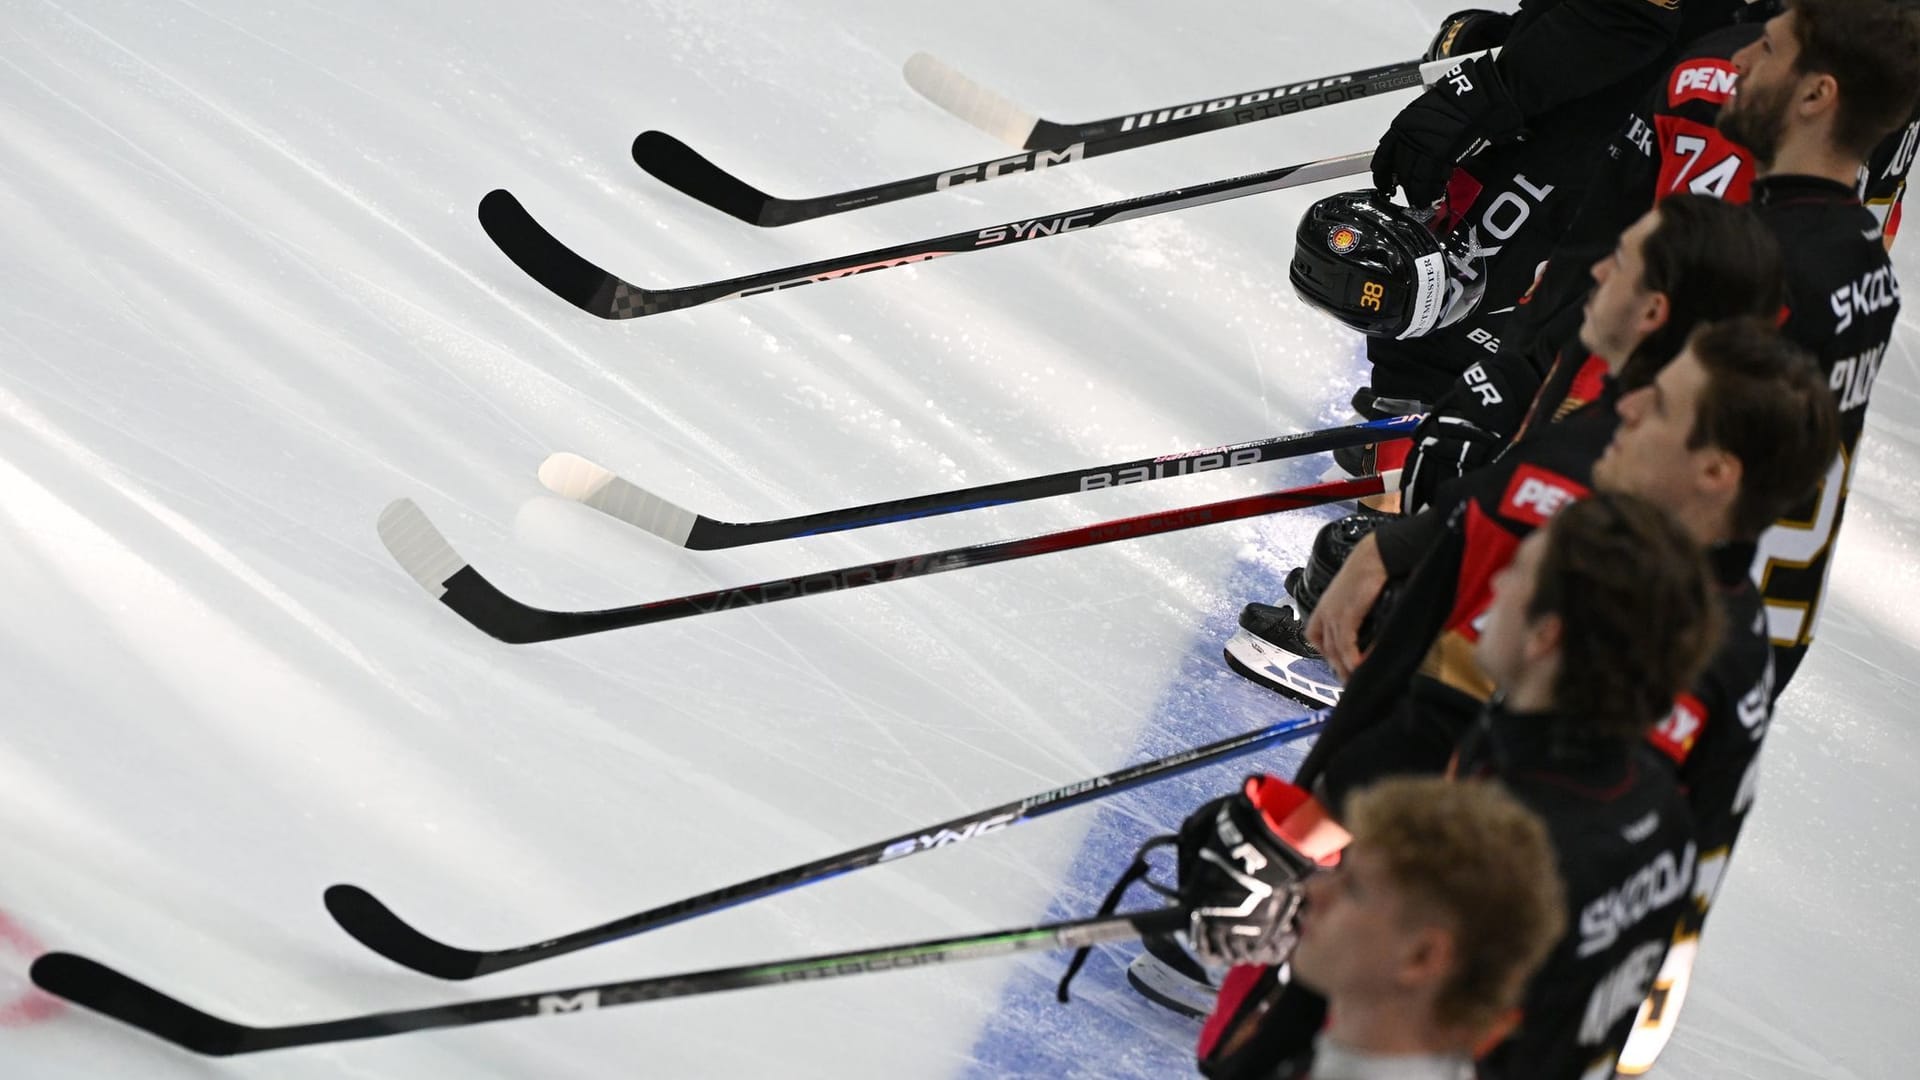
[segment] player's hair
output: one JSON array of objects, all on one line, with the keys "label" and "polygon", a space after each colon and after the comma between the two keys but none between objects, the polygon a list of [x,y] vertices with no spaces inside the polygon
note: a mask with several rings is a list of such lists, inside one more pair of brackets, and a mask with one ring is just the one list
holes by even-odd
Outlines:
[{"label": "player's hair", "polygon": [[1693,330],[1702,322],[1744,315],[1768,315],[1779,311],[1785,302],[1784,262],[1777,239],[1750,208],[1695,194],[1675,194],[1656,206],[1657,224],[1643,244],[1641,289],[1666,294],[1669,317],[1634,349],[1619,375],[1622,388],[1630,389],[1649,383],[1679,352]]},{"label": "player's hair", "polygon": [[1687,344],[1706,371],[1709,380],[1699,397],[1687,445],[1691,449],[1717,446],[1741,460],[1741,481],[1732,513],[1734,534],[1741,539],[1753,539],[1811,491],[1834,461],[1840,445],[1840,420],[1835,396],[1822,378],[1815,360],[1764,320],[1751,318],[1701,325]]},{"label": "player's hair", "polygon": [[1600,493],[1558,512],[1547,526],[1548,534],[1527,616],[1531,619],[1557,614],[1561,623],[1558,667],[1552,693],[1554,708],[1569,734],[1581,737],[1638,737],[1671,711],[1675,695],[1689,687],[1719,642],[1720,620],[1703,551],[1673,518],[1654,504],[1633,496]]},{"label": "player's hair", "polygon": [[1433,1003],[1438,1023],[1482,1033],[1521,999],[1526,985],[1565,930],[1564,895],[1548,833],[1542,822],[1495,781],[1452,781],[1433,777],[1385,779],[1352,795],[1344,821],[1357,845],[1384,866],[1385,873],[1407,896],[1403,907],[1409,919],[1437,922],[1453,934],[1456,961]]},{"label": "player's hair", "polygon": [[1920,97],[1920,15],[1912,4],[1878,0],[1791,0],[1787,8],[1794,14],[1794,29],[1799,52],[1795,67],[1798,72],[1827,74],[1834,78],[1841,92],[1832,136],[1838,148],[1864,159],[1879,141],[1905,122]]}]

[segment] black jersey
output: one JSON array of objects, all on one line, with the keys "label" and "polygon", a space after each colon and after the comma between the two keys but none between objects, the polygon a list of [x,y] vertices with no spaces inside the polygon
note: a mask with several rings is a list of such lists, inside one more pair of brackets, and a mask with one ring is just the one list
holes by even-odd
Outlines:
[{"label": "black jersey", "polygon": [[[1348,682],[1328,722],[1295,777],[1305,787],[1326,776],[1331,805],[1339,805],[1347,788],[1386,772],[1425,772],[1443,769],[1452,737],[1494,689],[1472,658],[1478,622],[1491,601],[1491,577],[1509,562],[1519,543],[1560,509],[1590,493],[1592,465],[1604,451],[1618,423],[1611,384],[1605,385],[1600,399],[1556,422],[1533,428],[1497,461],[1446,486],[1433,505],[1415,515],[1383,524],[1374,533],[1390,580],[1398,582],[1392,607],[1381,621],[1374,644]],[[1351,743],[1369,748],[1337,771],[1326,772]]]},{"label": "black jersey", "polygon": [[1859,187],[1860,198],[1882,223],[1884,244],[1890,249],[1898,232],[1902,215],[1902,205],[1909,173],[1920,144],[1920,103],[1907,124],[1879,144],[1862,169]]},{"label": "black jersey", "polygon": [[[1563,722],[1550,715],[1509,713],[1496,704],[1477,709],[1458,746],[1448,748],[1461,782],[1500,782],[1546,825],[1565,889],[1567,929],[1527,988],[1519,1027],[1481,1061],[1481,1080],[1579,1080],[1616,1058],[1654,979],[1694,882],[1697,854],[1690,815],[1671,768],[1644,742],[1628,738],[1581,738],[1566,731]],[[1315,993],[1284,981],[1276,969],[1239,967],[1228,973],[1200,1043],[1200,1071],[1214,1080],[1268,1080],[1304,1066],[1313,1035],[1324,1021],[1326,1002]]]},{"label": "black jersey", "polygon": [[1693,888],[1697,853],[1690,814],[1670,768],[1642,741],[1630,739],[1580,739],[1569,736],[1553,716],[1511,714],[1494,706],[1486,710],[1459,752],[1459,775],[1495,777],[1546,823],[1566,891],[1568,930],[1526,989],[1519,1028],[1481,1061],[1483,1080],[1570,1080],[1609,1075],[1666,953],[1672,932]]},{"label": "black jersey", "polygon": [[1754,546],[1738,543],[1719,546],[1710,552],[1724,621],[1724,634],[1718,649],[1689,692],[1679,697],[1671,714],[1650,734],[1650,742],[1673,764],[1692,816],[1699,855],[1693,892],[1676,925],[1673,943],[1620,1060],[1621,1070],[1635,1076],[1649,1070],[1671,1035],[1686,995],[1700,935],[1757,790],[1760,749],[1770,725],[1774,671],[1761,598],[1747,573]]},{"label": "black jersey", "polygon": [[1812,638],[1870,394],[1896,326],[1901,290],[1881,239],[1879,222],[1847,186],[1829,180],[1799,176],[1769,176],[1754,182],[1753,201],[1760,217],[1778,237],[1787,258],[1789,312],[1782,333],[1814,353],[1840,405],[1842,448],[1817,491],[1762,535],[1753,569],[1765,602],[1770,636],[1776,649],[1777,692],[1785,685]]},{"label": "black jersey", "polygon": [[1524,139],[1485,150],[1461,163],[1447,191],[1447,212],[1462,219],[1467,241],[1485,257],[1486,282],[1482,301],[1468,317],[1431,335],[1405,341],[1371,337],[1367,343],[1374,391],[1380,394],[1432,403],[1465,368],[1500,348],[1509,315],[1581,201],[1593,174],[1593,161],[1621,115],[1630,110],[1670,60],[1681,31],[1680,3],[1666,0],[1524,0],[1497,61],[1499,73],[1526,124]]}]

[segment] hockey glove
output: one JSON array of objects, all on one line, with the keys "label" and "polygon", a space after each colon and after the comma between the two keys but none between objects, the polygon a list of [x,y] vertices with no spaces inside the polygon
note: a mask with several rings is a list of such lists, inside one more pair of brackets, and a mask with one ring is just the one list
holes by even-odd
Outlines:
[{"label": "hockey glove", "polygon": [[1285,961],[1297,939],[1294,921],[1301,899],[1300,884],[1322,858],[1330,862],[1348,836],[1303,789],[1272,776],[1251,776],[1237,793],[1206,803],[1185,821],[1179,835],[1179,898],[1190,910],[1189,942],[1204,962],[1220,964],[1277,964]]},{"label": "hockey glove", "polygon": [[1378,190],[1391,194],[1396,186],[1404,189],[1410,207],[1430,207],[1443,197],[1455,165],[1482,147],[1512,142],[1524,136],[1524,118],[1500,77],[1494,61],[1484,56],[1468,60],[1446,75],[1396,115],[1372,157],[1373,182]]},{"label": "hockey glove", "polygon": [[1514,15],[1482,9],[1465,9],[1446,16],[1423,57],[1430,62],[1500,47],[1506,40],[1514,20]]},{"label": "hockey glove", "polygon": [[1402,507],[1407,515],[1416,514],[1433,505],[1440,490],[1447,484],[1494,461],[1508,443],[1506,439],[1464,418],[1435,414],[1427,418],[1416,430],[1413,449],[1401,474]]},{"label": "hockey glove", "polygon": [[1497,459],[1522,427],[1543,379],[1526,358],[1516,353],[1503,352],[1469,366],[1434,406],[1412,437],[1413,446],[1400,475],[1403,511],[1410,515],[1434,504],[1444,485]]}]

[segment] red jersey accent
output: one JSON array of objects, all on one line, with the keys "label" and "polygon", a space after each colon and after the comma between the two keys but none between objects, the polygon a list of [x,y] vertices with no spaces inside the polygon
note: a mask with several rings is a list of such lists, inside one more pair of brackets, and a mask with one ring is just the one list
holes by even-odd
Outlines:
[{"label": "red jersey accent", "polygon": [[1447,618],[1443,631],[1456,631],[1470,641],[1477,641],[1479,632],[1475,623],[1490,601],[1490,584],[1493,574],[1508,564],[1520,541],[1507,530],[1492,522],[1477,502],[1469,502],[1466,509],[1465,534],[1465,552],[1460,570],[1455,605]]},{"label": "red jersey accent", "polygon": [[1716,197],[1728,202],[1743,204],[1749,201],[1755,172],[1750,151],[1725,137],[1715,127],[1682,117],[1662,114],[1655,117],[1658,145],[1659,173],[1655,190],[1656,201],[1670,194],[1684,191]]},{"label": "red jersey accent", "polygon": [[[1576,408],[1599,399],[1604,390],[1605,380],[1610,371],[1607,362],[1601,357],[1590,355],[1580,368],[1570,386],[1566,401]],[[1563,404],[1562,412],[1572,410]]]},{"label": "red jersey accent", "polygon": [[1253,992],[1267,968],[1259,965],[1240,965],[1230,969],[1223,980],[1217,996],[1215,1008],[1204,1023],[1197,1046],[1197,1058],[1202,1061],[1208,1059],[1232,1018],[1237,1014],[1246,998]]},{"label": "red jersey accent", "polygon": [[1708,712],[1704,704],[1692,694],[1684,692],[1677,696],[1672,712],[1649,733],[1649,740],[1654,747],[1681,765],[1685,764],[1706,724]]},{"label": "red jersey accent", "polygon": [[1515,471],[1501,500],[1500,514],[1536,528],[1545,524],[1557,511],[1588,495],[1587,488],[1553,471],[1529,464],[1521,464]]},{"label": "red jersey accent", "polygon": [[1731,61],[1712,57],[1704,57],[1675,67],[1672,71],[1668,91],[1668,108],[1675,108],[1689,101],[1703,101],[1716,106],[1725,105],[1737,81],[1737,73]]}]

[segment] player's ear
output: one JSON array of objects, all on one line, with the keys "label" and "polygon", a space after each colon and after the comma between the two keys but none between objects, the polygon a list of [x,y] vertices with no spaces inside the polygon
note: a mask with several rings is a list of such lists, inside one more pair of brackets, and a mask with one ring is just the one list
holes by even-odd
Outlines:
[{"label": "player's ear", "polygon": [[1805,113],[1813,115],[1837,110],[1840,90],[1837,81],[1831,73],[1815,72],[1803,77],[1799,105]]},{"label": "player's ear", "polygon": [[1706,459],[1702,464],[1699,475],[1703,488],[1712,495],[1723,498],[1729,506],[1738,499],[1740,487],[1744,476],[1744,463],[1731,452],[1719,447],[1712,447],[1707,450]]},{"label": "player's ear", "polygon": [[1560,647],[1564,632],[1564,625],[1559,613],[1549,613],[1531,620],[1526,628],[1525,655],[1529,662],[1536,662],[1556,652]]},{"label": "player's ear", "polygon": [[1668,295],[1659,291],[1653,291],[1648,294],[1648,298],[1643,306],[1640,321],[1640,330],[1643,335],[1649,335],[1667,324],[1671,316],[1671,301]]}]

